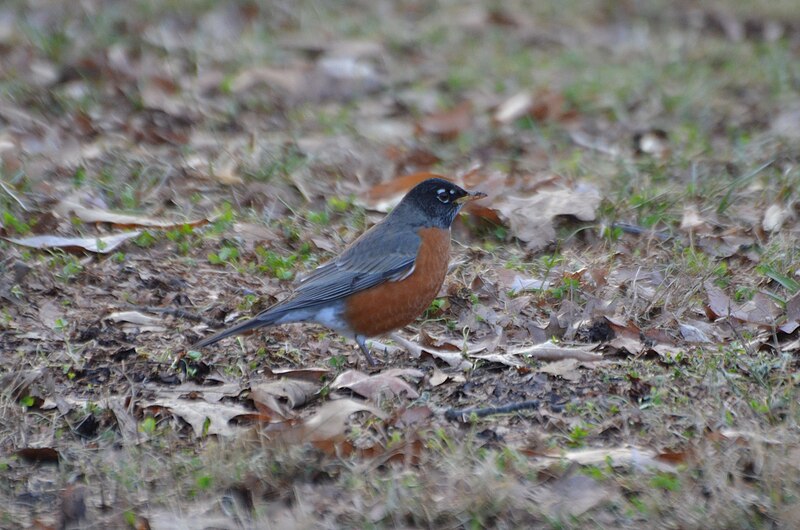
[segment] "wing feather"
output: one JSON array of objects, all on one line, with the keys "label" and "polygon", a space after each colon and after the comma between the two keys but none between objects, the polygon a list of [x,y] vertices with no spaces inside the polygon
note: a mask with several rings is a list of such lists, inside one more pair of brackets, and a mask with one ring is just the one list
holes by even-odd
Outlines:
[{"label": "wing feather", "polygon": [[285,303],[284,309],[299,309],[338,300],[386,281],[398,281],[409,275],[413,268],[421,241],[419,236],[412,231],[400,231],[388,236],[382,232],[368,231],[339,256],[317,268],[301,281],[292,298]]}]

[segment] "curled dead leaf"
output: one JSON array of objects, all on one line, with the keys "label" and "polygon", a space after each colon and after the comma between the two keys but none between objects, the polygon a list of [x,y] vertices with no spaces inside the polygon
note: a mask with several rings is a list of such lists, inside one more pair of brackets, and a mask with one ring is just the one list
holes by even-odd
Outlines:
[{"label": "curled dead leaf", "polygon": [[565,359],[573,359],[588,362],[602,360],[603,355],[591,352],[584,348],[567,347],[555,344],[551,342],[547,342],[541,344],[509,350],[508,355],[532,357],[540,360],[555,361]]},{"label": "curled dead leaf", "polygon": [[293,417],[287,408],[295,409],[315,398],[321,387],[320,383],[298,379],[282,379],[278,381],[272,381],[256,384],[251,387],[250,397],[259,412],[270,419],[275,418],[282,420]]},{"label": "curled dead leaf", "polygon": [[347,420],[353,414],[359,412],[368,412],[381,419],[385,419],[386,415],[378,408],[361,401],[350,399],[340,399],[327,402],[313,415],[297,424],[271,431],[266,431],[265,435],[274,440],[292,444],[312,442],[329,443],[334,443],[344,442],[347,429]]},{"label": "curled dead leaf", "polygon": [[102,254],[107,254],[113,251],[126,241],[139,236],[142,231],[134,231],[95,237],[66,237],[51,235],[44,235],[18,239],[16,238],[2,238],[14,244],[39,249],[59,248],[70,251],[81,250]]},{"label": "curled dead leaf", "polygon": [[171,229],[187,225],[194,227],[209,223],[209,219],[199,219],[183,221],[166,220],[143,216],[124,214],[98,208],[87,207],[72,199],[67,198],[62,200],[54,207],[54,211],[65,218],[75,217],[86,223],[108,223],[115,226],[124,228],[139,227],[165,229]]}]

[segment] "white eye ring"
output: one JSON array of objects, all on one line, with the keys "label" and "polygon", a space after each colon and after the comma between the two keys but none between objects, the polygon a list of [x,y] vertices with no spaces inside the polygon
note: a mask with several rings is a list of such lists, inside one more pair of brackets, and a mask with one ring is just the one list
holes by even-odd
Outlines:
[{"label": "white eye ring", "polygon": [[[437,190],[437,198],[443,203],[449,203],[450,199],[450,198],[447,193],[447,192],[448,191],[443,188],[441,188]],[[450,191],[451,195],[453,192],[451,189]]]}]

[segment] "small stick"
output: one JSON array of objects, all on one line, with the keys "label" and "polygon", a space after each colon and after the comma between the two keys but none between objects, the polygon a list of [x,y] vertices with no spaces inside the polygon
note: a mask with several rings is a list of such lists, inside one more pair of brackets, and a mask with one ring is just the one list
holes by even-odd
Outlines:
[{"label": "small stick", "polygon": [[482,408],[452,409],[448,409],[444,415],[447,420],[454,421],[468,422],[470,417],[475,416],[479,418],[497,414],[504,414],[529,409],[534,409],[538,408],[540,404],[539,400],[529,400],[508,404],[503,406]]},{"label": "small stick", "polygon": [[24,211],[28,212],[29,210],[25,205],[2,180],[0,180],[0,186],[11,198],[17,202]]}]

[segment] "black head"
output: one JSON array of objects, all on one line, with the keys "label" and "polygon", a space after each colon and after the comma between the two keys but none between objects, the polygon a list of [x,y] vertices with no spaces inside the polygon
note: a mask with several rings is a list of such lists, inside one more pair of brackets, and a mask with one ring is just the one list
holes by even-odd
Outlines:
[{"label": "black head", "polygon": [[442,228],[449,228],[460,210],[467,202],[485,197],[485,194],[478,192],[469,192],[449,181],[439,178],[434,178],[421,182],[408,192],[394,212],[403,211],[403,215],[417,224]]}]

